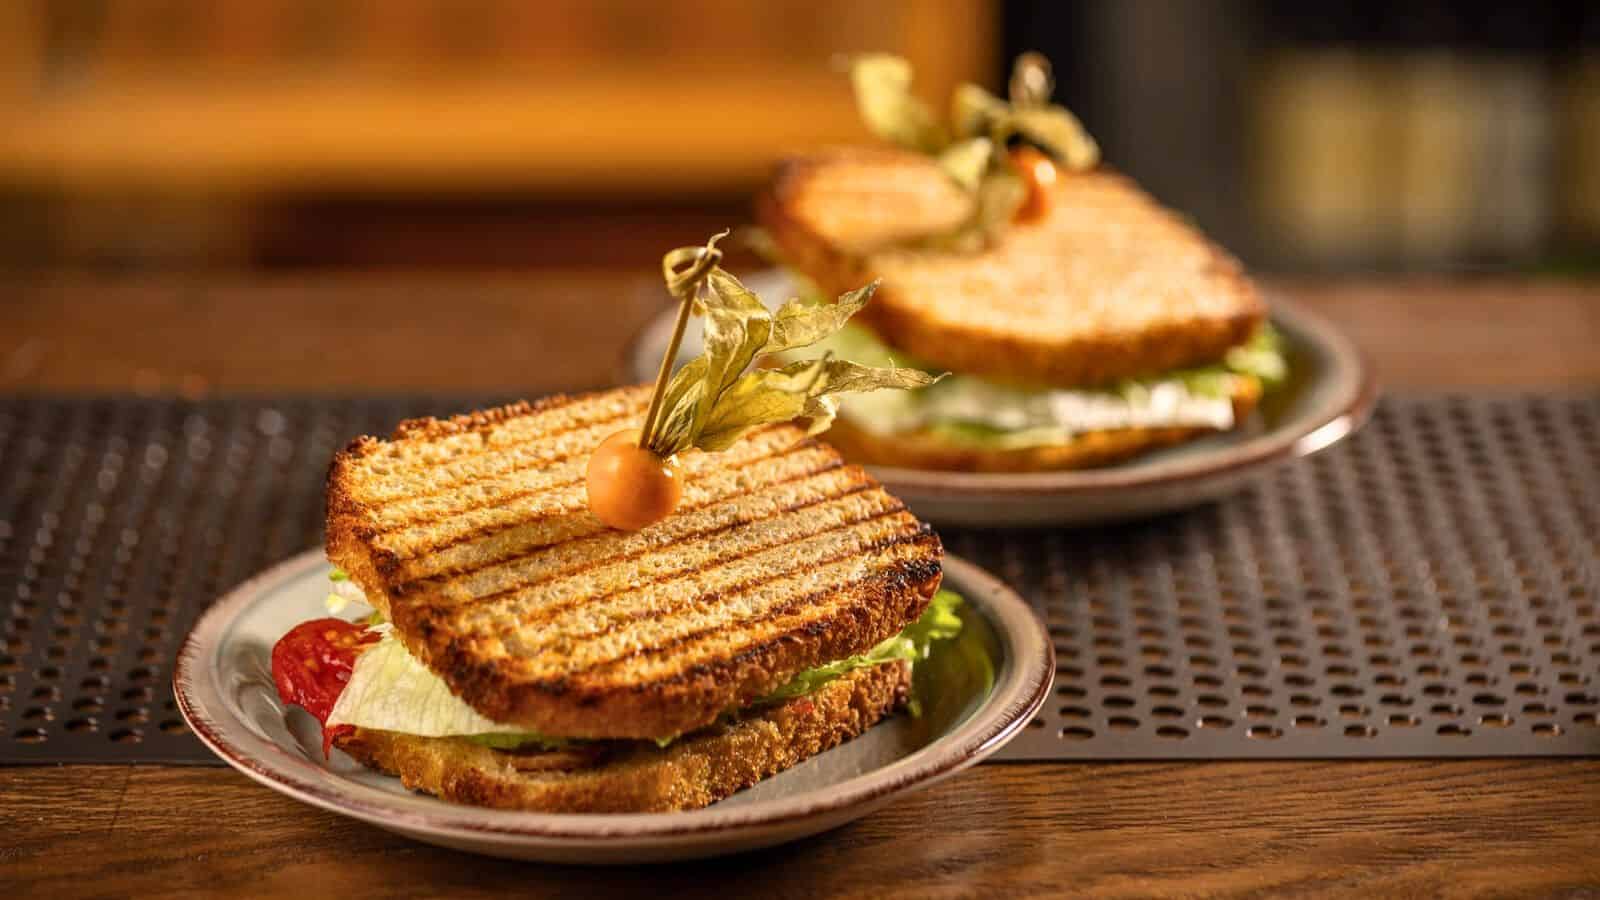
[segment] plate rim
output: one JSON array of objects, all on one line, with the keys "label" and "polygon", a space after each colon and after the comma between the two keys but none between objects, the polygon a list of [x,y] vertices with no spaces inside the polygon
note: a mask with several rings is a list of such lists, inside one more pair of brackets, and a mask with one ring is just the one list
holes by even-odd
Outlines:
[{"label": "plate rim", "polygon": [[224,594],[203,613],[184,640],[174,667],[173,687],[179,711],[194,734],[229,766],[263,785],[309,805],[386,828],[420,835],[575,847],[599,840],[645,846],[773,831],[861,808],[865,811],[899,793],[931,785],[992,755],[1027,725],[1049,697],[1055,669],[1054,649],[1042,622],[1025,599],[993,573],[949,553],[944,558],[945,572],[970,595],[980,594],[992,626],[1018,660],[1004,669],[988,700],[954,731],[899,759],[830,786],[820,797],[816,791],[742,806],[663,813],[549,813],[491,809],[438,801],[438,809],[405,808],[419,797],[392,795],[370,786],[347,782],[325,785],[308,780],[244,747],[230,735],[237,728],[246,742],[256,741],[281,751],[281,746],[256,735],[229,710],[213,672],[222,637],[241,613],[265,591],[326,563],[321,549],[309,549],[265,569]]},{"label": "plate rim", "polygon": [[[1267,297],[1269,319],[1313,344],[1332,359],[1333,378],[1343,378],[1347,387],[1315,410],[1294,428],[1276,428],[1238,443],[1189,457],[1164,461],[1149,467],[1112,466],[1101,468],[1012,473],[969,472],[874,465],[866,466],[891,491],[976,500],[987,498],[1017,499],[1019,495],[1043,501],[1101,494],[1110,490],[1153,489],[1180,483],[1209,480],[1280,461],[1307,457],[1342,440],[1362,427],[1373,413],[1381,390],[1369,358],[1328,319],[1275,292]],[[624,346],[619,365],[622,383],[633,383],[632,361],[662,315],[661,311],[650,316]],[[747,281],[785,277],[781,269],[765,269],[750,275]]]}]

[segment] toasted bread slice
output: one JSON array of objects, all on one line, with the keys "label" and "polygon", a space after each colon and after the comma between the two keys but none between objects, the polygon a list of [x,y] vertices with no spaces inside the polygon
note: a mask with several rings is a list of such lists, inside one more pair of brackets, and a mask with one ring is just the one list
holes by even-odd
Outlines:
[{"label": "toasted bread slice", "polygon": [[864,651],[898,632],[922,613],[941,580],[939,538],[860,468],[844,464],[836,451],[788,424],[756,431],[723,453],[683,453],[686,489],[677,513],[636,533],[607,529],[587,508],[584,478],[588,455],[610,433],[639,424],[648,396],[643,386],[575,397],[557,397],[452,419],[405,422],[390,441],[360,438],[334,459],[328,486],[327,551],[389,619],[409,650],[441,677],[455,694],[487,717],[546,735],[576,738],[666,738],[705,726],[724,713],[783,685],[801,671]]},{"label": "toasted bread slice", "polygon": [[904,701],[910,686],[910,665],[900,661],[854,671],[831,682],[811,694],[762,709],[660,748],[648,743],[603,743],[572,750],[530,753],[494,750],[459,738],[428,738],[361,729],[336,739],[336,745],[364,764],[399,777],[406,786],[452,801],[492,807],[553,812],[640,812],[681,810],[708,805],[864,732]]},{"label": "toasted bread slice", "polygon": [[883,283],[863,315],[892,346],[953,372],[1067,387],[1082,387],[1216,361],[1256,331],[1266,309],[1235,260],[1173,213],[1160,206],[1126,177],[1102,170],[1060,175],[1048,215],[1039,224],[1010,226],[992,246],[976,253],[903,248],[909,237],[947,232],[966,217],[972,201],[927,157],[900,151],[847,149],[787,160],[757,203],[757,216],[789,264],[833,294],[855,288],[876,277]]},{"label": "toasted bread slice", "polygon": [[[1022,448],[987,448],[953,443],[933,433],[878,434],[853,426],[847,417],[841,417],[829,432],[831,442],[851,459],[863,464],[939,470],[987,472],[1021,472],[1076,469],[1110,465],[1156,448],[1178,444],[1208,434],[1212,429],[1200,427],[1136,428],[1086,432],[1063,444]],[[1235,423],[1240,422],[1256,408],[1262,392],[1261,382],[1253,378],[1240,378],[1233,400]]]}]

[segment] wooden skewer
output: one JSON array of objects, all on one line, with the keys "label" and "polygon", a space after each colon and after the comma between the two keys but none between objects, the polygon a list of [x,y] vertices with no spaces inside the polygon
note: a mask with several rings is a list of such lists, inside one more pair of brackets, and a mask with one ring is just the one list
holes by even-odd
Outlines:
[{"label": "wooden skewer", "polygon": [[650,444],[673,364],[676,358],[690,317],[694,298],[701,283],[695,282],[683,295],[674,327],[657,374],[654,389],[641,432],[640,446],[647,448]]}]

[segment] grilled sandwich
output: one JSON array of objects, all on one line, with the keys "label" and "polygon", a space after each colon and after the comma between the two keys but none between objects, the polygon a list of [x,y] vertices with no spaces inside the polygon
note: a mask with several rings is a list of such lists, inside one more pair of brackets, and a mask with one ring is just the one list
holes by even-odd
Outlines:
[{"label": "grilled sandwich", "polygon": [[864,323],[838,335],[857,360],[885,359],[955,374],[916,395],[847,401],[833,439],[857,461],[942,469],[997,470],[1065,469],[1114,463],[1151,448],[1238,426],[1285,367],[1265,320],[1266,308],[1236,260],[1123,176],[1101,167],[1059,173],[1041,219],[1012,224],[979,249],[946,246],[936,239],[970,220],[975,202],[932,157],[898,149],[846,148],[786,160],[757,202],[757,216],[781,261],[803,281],[825,292],[873,278],[882,282]]},{"label": "grilled sandwich", "polygon": [[946,599],[935,604],[943,554],[938,537],[863,471],[792,423],[758,428],[721,453],[681,453],[687,486],[677,513],[637,532],[607,529],[584,503],[584,465],[601,440],[643,418],[649,389],[638,387],[506,407],[445,420],[408,420],[387,440],[362,437],[335,458],[328,478],[327,551],[347,593],[372,605],[376,626],[355,636],[311,622],[298,645],[288,636],[279,691],[330,642],[350,648],[322,715],[330,743],[370,766],[398,775],[406,785],[463,803],[550,811],[638,811],[688,808],[712,802],[860,733],[908,700],[911,664],[952,621]]}]

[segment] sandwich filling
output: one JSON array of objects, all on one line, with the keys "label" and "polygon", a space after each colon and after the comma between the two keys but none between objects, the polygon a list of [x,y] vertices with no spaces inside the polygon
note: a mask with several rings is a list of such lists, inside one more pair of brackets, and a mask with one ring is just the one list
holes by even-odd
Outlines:
[{"label": "sandwich filling", "polygon": [[[955,373],[920,391],[875,391],[852,397],[843,404],[840,415],[856,428],[878,435],[926,433],[954,445],[986,449],[1019,449],[1066,444],[1084,433],[1125,429],[1190,427],[1226,430],[1236,426],[1233,400],[1246,386],[1267,388],[1285,379],[1288,367],[1275,331],[1265,326],[1246,343],[1234,348],[1218,363],[1093,388],[1071,389],[1003,383],[991,379]],[[851,322],[817,347],[872,366],[898,365],[929,369],[934,368],[888,346],[870,330]]]},{"label": "sandwich filling", "polygon": [[[445,681],[411,653],[387,623],[379,621],[370,613],[365,627],[330,618],[328,628],[311,629],[327,636],[311,657],[296,642],[299,628],[285,636],[273,653],[274,678],[284,703],[302,706],[323,722],[325,745],[337,734],[358,728],[426,737],[457,737],[497,749],[558,748],[575,742],[558,736],[538,734],[515,725],[490,720],[452,693]],[[921,616],[896,635],[860,654],[800,672],[778,689],[727,715],[807,695],[840,677],[858,669],[902,660],[914,666],[927,659],[935,642],[952,639],[961,632],[960,596],[941,589]],[[366,612],[360,590],[335,568],[327,605],[332,612],[343,612],[358,603],[357,613]],[[914,716],[920,709],[914,694],[908,705]],[[304,670],[319,671],[323,677],[307,680]],[[657,740],[664,747],[678,736]]]}]

